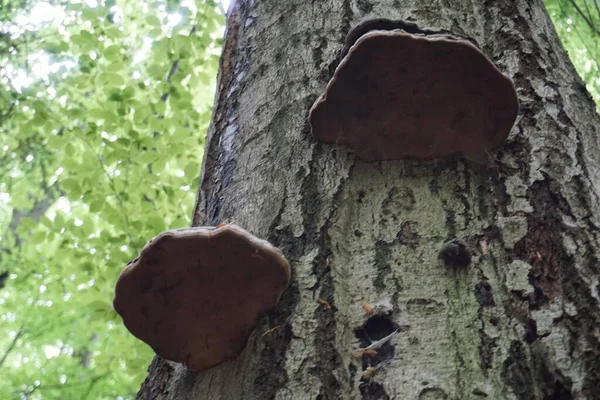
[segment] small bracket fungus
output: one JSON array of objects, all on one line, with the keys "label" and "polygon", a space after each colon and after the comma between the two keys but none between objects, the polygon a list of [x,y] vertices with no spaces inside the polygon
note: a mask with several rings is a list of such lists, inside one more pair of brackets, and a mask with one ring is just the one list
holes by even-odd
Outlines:
[{"label": "small bracket fungus", "polygon": [[324,143],[344,145],[354,150],[359,157],[368,162],[387,160],[408,159],[426,160],[455,155],[462,155],[479,162],[490,163],[490,153],[505,142],[518,113],[518,99],[513,85],[472,42],[443,33],[420,29],[413,23],[378,19],[362,23],[348,33],[346,45],[342,53],[342,59],[327,87],[325,94],[318,99],[310,110],[309,119],[314,137]]},{"label": "small bracket fungus", "polygon": [[129,263],[121,273],[116,285],[114,307],[123,319],[125,325],[133,335],[150,345],[156,353],[166,359],[183,363],[191,372],[205,370],[235,357],[243,350],[258,318],[265,312],[275,307],[290,281],[290,266],[280,251],[269,243],[254,236],[236,225],[226,225],[217,228],[207,227],[186,228],[164,232],[152,240],[146,245],[137,259]]},{"label": "small bracket fungus", "polygon": [[471,251],[466,243],[457,239],[450,239],[444,243],[444,245],[438,255],[438,261],[440,265],[449,268],[465,268],[470,265],[472,257]]}]

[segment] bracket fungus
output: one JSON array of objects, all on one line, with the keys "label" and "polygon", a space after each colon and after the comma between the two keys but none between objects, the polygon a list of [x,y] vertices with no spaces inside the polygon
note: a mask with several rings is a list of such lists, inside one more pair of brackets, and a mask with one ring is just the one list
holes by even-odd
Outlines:
[{"label": "bracket fungus", "polygon": [[342,59],[327,86],[326,92],[318,99],[310,110],[309,119],[314,137],[323,143],[344,145],[354,150],[359,157],[367,162],[403,159],[427,160],[456,155],[461,155],[476,161],[487,162],[490,152],[504,144],[518,113],[518,98],[512,82],[470,41],[446,33],[419,29],[414,23],[377,19],[363,22],[348,33]]},{"label": "bracket fungus", "polygon": [[280,251],[269,243],[254,236],[236,225],[229,225],[215,227],[200,227],[179,229],[164,232],[149,242],[143,249],[139,257],[128,264],[119,276],[115,289],[114,308],[120,314],[127,329],[135,336],[150,345],[156,353],[166,359],[183,363],[192,372],[202,371],[234,358],[244,349],[258,318],[265,312],[275,307],[290,281],[290,266]]}]

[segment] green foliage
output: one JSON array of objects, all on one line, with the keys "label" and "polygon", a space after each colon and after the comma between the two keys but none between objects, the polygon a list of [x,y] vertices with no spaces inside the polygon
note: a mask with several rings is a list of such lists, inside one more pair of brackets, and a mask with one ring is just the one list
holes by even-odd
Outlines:
[{"label": "green foliage", "polygon": [[561,40],[579,74],[585,82],[588,90],[596,103],[598,111],[600,108],[600,1],[596,0],[545,0],[546,7],[552,19]]},{"label": "green foliage", "polygon": [[75,399],[134,398],[154,352],[127,332],[112,307],[115,279],[128,260],[133,259],[147,240],[166,228],[189,226],[197,187],[205,133],[209,122],[223,25],[223,9],[213,1],[107,0],[103,1],[5,2],[1,8],[0,39],[0,238],[0,273],[9,272],[6,280],[0,278],[0,398],[54,398]]}]

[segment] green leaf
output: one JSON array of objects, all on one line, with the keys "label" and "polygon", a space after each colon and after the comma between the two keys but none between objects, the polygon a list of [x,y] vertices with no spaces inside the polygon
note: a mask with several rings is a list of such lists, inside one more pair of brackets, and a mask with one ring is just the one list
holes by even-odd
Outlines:
[{"label": "green leaf", "polygon": [[189,162],[184,169],[185,176],[190,179],[193,179],[198,177],[199,176],[200,168],[200,164],[195,162]]},{"label": "green leaf", "polygon": [[97,213],[101,211],[104,206],[104,201],[103,201],[100,199],[94,199],[90,204],[90,212],[93,213]]},{"label": "green leaf", "polygon": [[165,66],[158,64],[151,64],[147,69],[148,72],[151,77],[155,79],[160,79],[164,78],[166,74],[165,70]]},{"label": "green leaf", "polygon": [[53,228],[53,221],[48,218],[48,217],[44,215],[44,216],[41,217],[40,220],[44,226],[45,226],[48,228]]},{"label": "green leaf", "polygon": [[96,9],[94,8],[87,7],[82,10],[82,15],[89,20],[93,20],[97,18],[98,17],[98,13]]},{"label": "green leaf", "polygon": [[140,162],[148,164],[152,163],[158,159],[159,157],[158,153],[154,151],[147,151],[143,153],[138,157],[138,158]]},{"label": "green leaf", "polygon": [[31,243],[35,245],[39,245],[41,243],[45,241],[46,237],[47,236],[45,232],[38,230],[31,236]]},{"label": "green leaf", "polygon": [[78,180],[77,180],[73,178],[66,178],[68,179],[63,179],[61,182],[61,187],[65,190],[74,194],[80,193],[80,186]]},{"label": "green leaf", "polygon": [[157,215],[153,215],[153,216],[148,217],[147,224],[151,231],[160,232],[165,230],[166,228],[164,221],[161,217]]},{"label": "green leaf", "polygon": [[154,173],[159,173],[163,171],[166,165],[167,160],[163,158],[159,158],[154,162],[152,166]]},{"label": "green leaf", "polygon": [[63,148],[64,144],[64,140],[61,136],[51,134],[47,139],[47,146],[52,149],[59,149]]},{"label": "green leaf", "polygon": [[64,227],[65,226],[65,222],[64,217],[62,214],[63,213],[57,213],[54,218],[54,225],[56,229],[60,229]]},{"label": "green leaf", "polygon": [[120,102],[124,99],[123,98],[121,94],[121,91],[117,89],[112,89],[109,94],[108,99],[110,101]]},{"label": "green leaf", "polygon": [[[95,35],[91,33],[92,32],[86,30],[82,30],[81,32],[80,30],[80,35],[86,40],[91,41],[95,40]],[[85,11],[84,12],[85,14]]]},{"label": "green leaf", "polygon": [[122,96],[124,99],[128,99],[133,97],[135,95],[135,91],[134,87],[130,86],[127,86],[122,92]]},{"label": "green leaf", "polygon": [[112,72],[106,72],[101,74],[100,74],[98,78],[104,85],[111,85],[118,86],[125,85],[126,82],[124,78],[120,74]]},{"label": "green leaf", "polygon": [[162,116],[165,114],[166,110],[166,104],[164,101],[160,101],[154,105],[155,110],[158,115]]},{"label": "green leaf", "polygon": [[149,25],[154,26],[161,26],[161,20],[157,17],[153,15],[149,15],[151,16],[146,17],[146,21]]},{"label": "green leaf", "polygon": [[118,27],[112,27],[108,29],[105,32],[108,37],[112,39],[119,39],[125,37],[125,32],[121,29]]},{"label": "green leaf", "polygon": [[97,108],[91,108],[90,110],[89,108],[87,115],[93,119],[101,120],[104,119],[105,115],[105,113],[103,109]]},{"label": "green leaf", "polygon": [[105,49],[103,53],[105,57],[109,60],[114,61],[118,60],[120,58],[121,46],[117,45],[111,45]]}]

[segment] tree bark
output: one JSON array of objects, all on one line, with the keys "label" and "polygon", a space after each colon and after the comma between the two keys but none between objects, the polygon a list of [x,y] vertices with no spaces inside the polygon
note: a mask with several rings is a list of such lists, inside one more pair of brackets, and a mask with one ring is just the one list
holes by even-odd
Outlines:
[{"label": "tree bark", "polygon": [[[312,1],[238,0],[230,9],[212,121],[208,136],[194,225],[216,225],[230,220],[281,248],[293,267],[292,283],[275,311],[263,317],[243,353],[235,360],[199,374],[189,373],[180,365],[155,358],[138,398],[149,399],[600,399],[600,283],[600,121],[592,101],[560,43],[541,0],[346,0]],[[357,160],[350,151],[318,143],[311,136],[307,113],[332,76],[348,30],[366,18],[382,18],[416,22],[422,28],[450,31],[473,40],[515,84],[521,102],[519,116],[507,143],[498,154],[500,169],[493,170],[456,158],[427,162],[392,161],[374,165]],[[448,238],[458,238],[468,245],[473,255],[471,265],[461,270],[440,267],[437,256]],[[360,379],[375,359],[351,353],[398,329],[397,333],[380,350],[378,367],[370,379]],[[371,304],[390,303],[391,316],[372,317],[361,308],[362,300]]]}]

